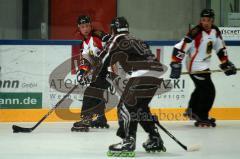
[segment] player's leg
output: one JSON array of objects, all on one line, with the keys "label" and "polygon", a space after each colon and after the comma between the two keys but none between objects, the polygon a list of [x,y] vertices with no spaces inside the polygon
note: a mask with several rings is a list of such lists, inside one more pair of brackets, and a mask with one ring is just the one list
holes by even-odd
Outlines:
[{"label": "player's leg", "polygon": [[193,80],[196,87],[196,90],[198,95],[195,100],[197,100],[196,101],[192,107],[194,107],[193,112],[193,116],[196,121],[198,121],[194,124],[197,126],[202,124],[201,123],[207,126],[215,126],[215,124],[213,120],[211,119],[209,119],[208,113],[212,106],[215,96],[215,88],[211,80],[210,75],[209,73],[204,73],[206,74],[191,75],[192,80]]},{"label": "player's leg", "polygon": [[118,128],[117,135],[122,138],[122,142],[115,144],[109,146],[108,156],[134,156],[134,151],[136,147],[136,135],[138,120],[136,119],[137,109],[136,105],[137,103],[135,100],[134,92],[130,90],[133,81],[130,79],[127,84],[125,89],[122,95],[119,103],[117,108],[118,110],[119,130]]},{"label": "player's leg", "polygon": [[[74,123],[72,129],[71,127],[71,131],[81,132],[85,132],[89,131],[89,127],[91,126],[91,122],[94,114],[92,110],[90,108],[96,105],[96,103],[98,103],[97,99],[89,97],[85,95],[85,93],[84,91],[82,106],[80,114],[80,120]],[[86,90],[90,88],[88,87],[87,87]]]},{"label": "player's leg", "polygon": [[135,155],[134,151],[136,147],[136,136],[137,126],[138,122],[132,118],[132,116],[134,109],[130,109],[126,107],[126,103],[122,102],[123,103],[119,103],[118,108],[118,113],[119,127],[117,131],[117,136],[121,137],[123,141],[116,144],[113,144],[109,146],[108,156],[113,156],[128,157],[132,157]]},{"label": "player's leg", "polygon": [[205,98],[204,102],[205,102],[204,106],[206,107],[203,108],[203,112],[205,112],[207,117],[209,118],[209,112],[211,109],[213,105],[215,99],[216,93],[214,83],[213,83],[210,75],[209,75],[206,80],[206,92],[208,92],[208,94],[205,94]]},{"label": "player's leg", "polygon": [[213,82],[212,82],[210,74],[203,74],[204,80],[203,80],[199,82],[200,92],[201,96],[199,100],[199,118],[195,124],[195,126],[211,126],[215,127],[216,126],[214,118],[210,118],[209,115],[209,111],[211,110],[215,97],[215,88]]},{"label": "player's leg", "polygon": [[147,141],[143,143],[143,145],[144,149],[148,152],[153,151],[166,151],[166,149],[163,144],[163,141],[160,135],[156,126],[155,127],[155,122],[152,117],[152,113],[150,112],[149,103],[150,103],[158,88],[158,84],[161,83],[161,79],[154,78],[150,77],[145,77],[144,79],[142,78],[139,82],[139,84],[135,82],[136,87],[133,87],[135,92],[135,96],[137,109],[137,118],[140,124],[147,133],[148,133],[149,137]]},{"label": "player's leg", "polygon": [[143,148],[148,152],[154,151],[152,152],[159,151],[166,151],[166,148],[164,147],[164,143],[160,135],[156,126],[155,125],[154,118],[153,120],[152,114],[148,105],[150,102],[152,98],[144,98],[140,100],[139,101],[141,106],[138,111],[140,121],[139,122],[144,131],[148,133],[148,137],[147,141],[142,144]]},{"label": "player's leg", "polygon": [[188,104],[188,108],[186,109],[184,114],[183,115],[190,118],[192,120],[196,120],[197,117],[198,119],[198,113],[197,115],[198,111],[199,113],[198,106],[200,99],[198,98],[202,95],[200,93],[201,91],[201,87],[200,87],[198,78],[195,77],[195,75],[190,75],[191,78],[195,86],[195,88],[192,93]]},{"label": "player's leg", "polygon": [[[104,89],[106,86],[102,84],[103,83],[99,80],[98,80],[95,82],[91,83],[89,87],[87,87],[84,93],[83,98],[83,105],[82,105],[80,117],[80,121],[74,123],[72,129],[70,130],[75,131],[89,131],[89,127],[93,126],[92,125],[92,120],[94,116],[101,116],[105,115],[104,110],[105,112],[105,100],[103,96],[105,90]],[[105,120],[105,126],[107,126],[109,127],[106,122]],[[98,87],[102,87],[103,88],[98,88]],[[101,111],[101,115],[99,115],[100,113]]]},{"label": "player's leg", "polygon": [[[107,119],[105,113],[106,106],[106,102],[100,102],[103,100],[96,102],[96,105],[100,104],[102,106],[99,106],[97,110],[95,112],[97,116],[96,118],[92,120],[91,125],[91,127],[100,128],[98,127],[103,128],[109,128],[109,124],[107,123]],[[93,86],[96,88],[104,90],[101,94],[100,96],[103,98],[104,98],[104,92],[105,91],[107,91],[107,89],[110,85],[105,78],[97,78],[96,83],[95,81]]]},{"label": "player's leg", "polygon": [[[148,105],[155,93],[157,89],[155,85],[151,87],[148,82],[147,86],[145,85],[140,81],[132,79],[128,82],[125,90],[121,99],[123,101],[124,101],[122,105],[119,105],[118,109],[119,119],[119,124],[120,126],[118,130],[117,135],[121,137],[122,138],[126,137],[124,138],[122,143],[124,143],[124,140],[128,138],[129,136],[133,139],[136,134],[137,128],[137,124],[140,120],[141,121],[145,131],[149,133],[149,140],[143,144],[144,148],[148,151],[159,151],[163,150],[164,151],[166,150],[164,146],[161,138],[159,133],[157,132],[157,128],[155,127],[155,123],[151,120],[146,119],[146,114],[150,116],[151,116],[150,109],[149,111]],[[124,148],[118,144],[113,145],[109,147],[109,152],[113,152],[116,153],[116,147],[120,148],[119,151],[121,153],[124,151],[133,151],[135,150],[135,144],[136,143],[132,142],[132,146],[130,149],[126,147]],[[126,121],[130,115],[130,121],[128,124]],[[141,86],[138,85],[141,83]],[[112,146],[115,146],[115,148],[113,147]],[[145,78],[144,81],[146,80]],[[133,146],[134,143],[134,148]]]}]

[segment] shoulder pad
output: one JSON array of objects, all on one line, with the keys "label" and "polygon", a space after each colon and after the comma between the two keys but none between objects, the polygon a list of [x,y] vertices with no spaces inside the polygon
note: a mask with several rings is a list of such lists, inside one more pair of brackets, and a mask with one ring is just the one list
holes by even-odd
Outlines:
[{"label": "shoulder pad", "polygon": [[198,25],[196,26],[189,31],[187,35],[187,37],[192,38],[190,39],[194,39],[200,32],[201,34],[202,28],[200,25]]},{"label": "shoulder pad", "polygon": [[220,32],[220,29],[215,25],[213,25],[212,28],[215,29]]},{"label": "shoulder pad", "polygon": [[[128,40],[129,41],[131,38],[128,36],[127,35],[120,35],[120,34],[118,34],[113,37],[116,38],[116,41],[120,42],[119,41],[122,41],[122,40]],[[117,37],[117,38],[116,38]]]},{"label": "shoulder pad", "polygon": [[215,25],[213,25],[212,28],[216,30],[217,36],[217,37],[221,37],[222,38],[221,32],[219,28]]}]

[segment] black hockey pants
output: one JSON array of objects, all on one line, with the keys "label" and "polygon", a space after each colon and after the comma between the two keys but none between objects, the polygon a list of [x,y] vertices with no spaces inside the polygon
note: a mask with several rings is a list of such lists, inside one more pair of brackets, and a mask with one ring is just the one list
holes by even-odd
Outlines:
[{"label": "black hockey pants", "polygon": [[124,138],[131,136],[136,137],[137,127],[138,123],[140,124],[145,131],[151,135],[155,135],[156,133],[155,128],[155,123],[152,117],[149,106],[148,106],[158,88],[157,87],[161,80],[151,77],[148,77],[144,78],[131,78],[127,84],[120,101],[118,106],[118,110],[119,128],[117,132],[117,136]]},{"label": "black hockey pants", "polygon": [[205,73],[203,74],[194,74],[190,75],[190,76],[193,81],[195,85],[195,88],[191,95],[190,102],[189,100],[188,110],[190,110],[191,111],[193,116],[195,115],[198,118],[203,119],[207,119],[209,114],[210,109],[211,110],[215,97],[215,88],[213,83],[211,79],[211,74],[209,73]]},{"label": "black hockey pants", "polygon": [[84,93],[83,98],[83,103],[81,111],[81,116],[87,117],[91,118],[94,114],[100,115],[100,116],[105,114],[105,103],[103,95],[105,90],[110,86],[110,85],[105,78],[98,77],[95,82],[91,83],[89,87],[87,87]]}]

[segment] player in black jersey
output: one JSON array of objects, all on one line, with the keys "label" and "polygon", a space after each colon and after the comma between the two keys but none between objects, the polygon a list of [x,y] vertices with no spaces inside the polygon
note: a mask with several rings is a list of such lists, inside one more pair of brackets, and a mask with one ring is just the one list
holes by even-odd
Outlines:
[{"label": "player in black jersey", "polygon": [[[137,39],[129,34],[129,25],[127,21],[124,17],[118,17],[113,20],[111,24],[112,38],[108,42],[105,49],[100,55],[100,59],[102,59],[102,67],[108,67],[113,65],[117,65],[119,69],[124,72],[128,81],[123,89],[117,86],[116,90],[120,90],[121,96],[118,106],[117,105],[119,124],[119,128],[116,135],[122,138],[122,142],[117,144],[110,145],[108,155],[111,156],[134,156],[134,152],[136,145],[136,135],[138,122],[149,135],[149,139],[142,145],[146,151],[166,151],[159,133],[155,125],[155,122],[153,118],[148,105],[153,97],[162,79],[158,78],[166,71],[166,67],[157,61],[155,57],[150,50],[148,45],[141,40]],[[113,76],[109,78],[115,80]]]}]

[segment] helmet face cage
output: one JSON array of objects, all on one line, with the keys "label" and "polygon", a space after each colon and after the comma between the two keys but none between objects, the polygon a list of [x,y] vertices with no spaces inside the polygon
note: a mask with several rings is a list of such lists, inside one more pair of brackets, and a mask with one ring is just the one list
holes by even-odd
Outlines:
[{"label": "helmet face cage", "polygon": [[114,18],[112,21],[111,25],[110,25],[112,29],[113,29],[115,33],[124,32],[128,32],[129,30],[129,25],[127,21],[124,17],[116,17],[118,18]]},{"label": "helmet face cage", "polygon": [[77,22],[78,25],[82,24],[91,23],[91,18],[89,16],[83,15],[84,16],[79,16]]},{"label": "helmet face cage", "polygon": [[200,15],[202,17],[206,17],[213,18],[214,20],[215,14],[213,9],[205,9],[203,10],[202,11]]}]

